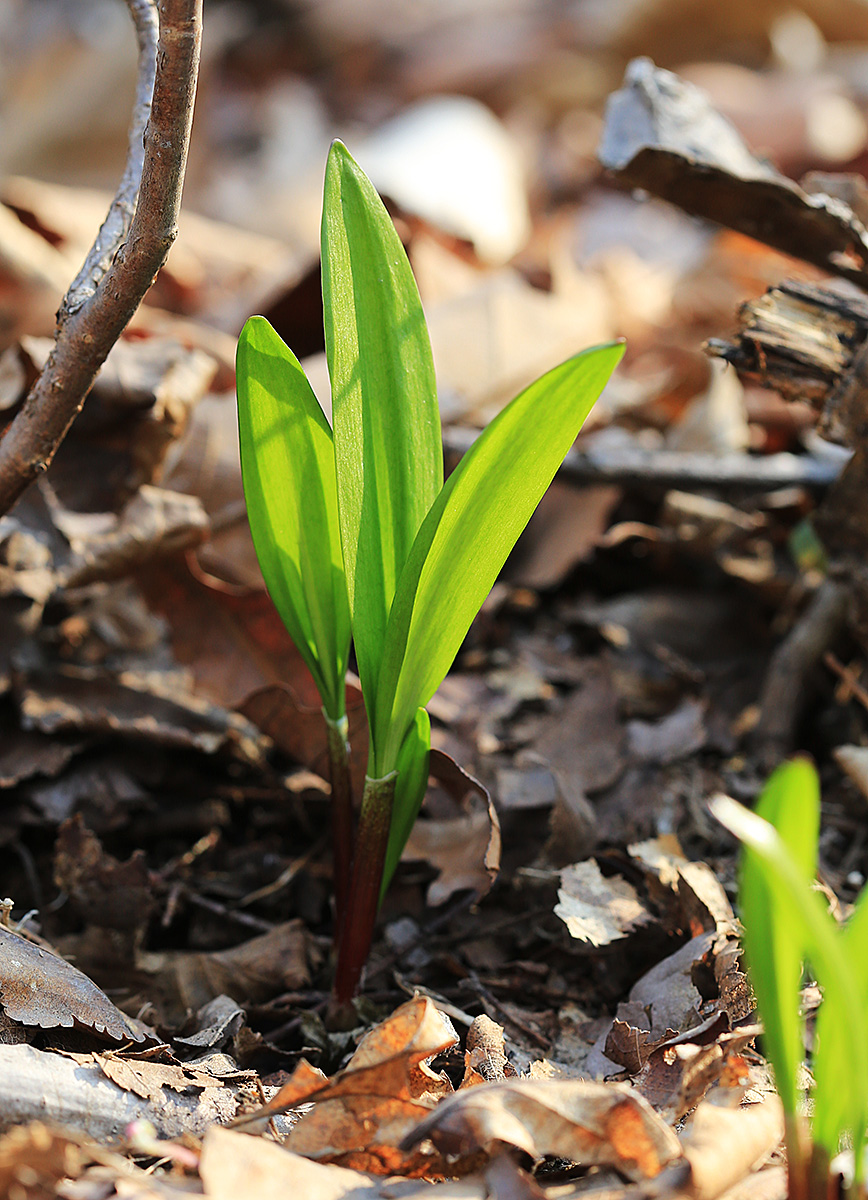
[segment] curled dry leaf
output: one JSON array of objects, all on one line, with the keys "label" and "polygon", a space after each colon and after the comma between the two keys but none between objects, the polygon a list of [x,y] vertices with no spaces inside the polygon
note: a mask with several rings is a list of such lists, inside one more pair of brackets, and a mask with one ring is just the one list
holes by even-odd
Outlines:
[{"label": "curled dry leaf", "polygon": [[656,906],[669,913],[672,924],[690,931],[693,937],[707,931],[716,931],[721,934],[736,934],[737,928],[733,911],[722,884],[706,862],[687,860],[675,838],[666,836],[631,844],[626,848],[632,860],[642,868],[649,893]]},{"label": "curled dry leaf", "polygon": [[516,1077],[517,1071],[506,1055],[504,1028],[484,1014],[474,1018],[466,1036],[465,1071],[460,1087],[476,1086],[508,1077]]},{"label": "curled dry leaf", "polygon": [[604,878],[595,859],[590,859],[584,862],[574,864],[562,870],[559,900],[553,912],[567,925],[571,937],[592,947],[605,946],[630,934],[639,926],[651,920],[651,915],[641,902],[634,888],[620,877]]},{"label": "curled dry leaf", "polygon": [[0,927],[0,1002],[7,1016],[23,1025],[48,1029],[80,1027],[116,1041],[145,1042],[149,1036],[134,1025],[86,975],[61,958],[29,941],[9,928]]},{"label": "curled dry leaf", "polygon": [[[272,740],[277,748],[323,778],[328,779],[328,749],[321,705],[306,703],[287,683],[274,683],[251,692],[236,709]],[[346,699],[351,770],[354,788],[360,795],[363,789],[368,756],[368,727],[361,690],[351,682],[346,686]]]},{"label": "curled dry leaf", "polygon": [[636,1083],[638,1090],[665,1120],[674,1123],[694,1108],[716,1081],[736,1101],[743,1093],[748,1076],[747,1064],[741,1053],[759,1032],[755,1025],[729,1033],[725,1031],[726,1019],[722,1013],[688,1034],[665,1039],[653,1048]]},{"label": "curled dry leaf", "polygon": [[713,220],[865,286],[868,237],[865,226],[843,202],[825,195],[811,195],[751,153],[733,126],[712,107],[704,92],[670,72],[656,68],[646,57],[629,63],[622,89],[610,96],[598,159],[625,187],[639,187],[672,202],[689,214]]},{"label": "curled dry leaf", "polygon": [[712,933],[705,933],[696,937],[653,967],[640,978],[630,991],[628,1001],[642,1007],[650,1022],[652,1036],[657,1037],[669,1030],[684,1032],[701,1024],[702,1018],[700,1014],[703,998],[694,981],[694,975],[714,946],[716,936]]},{"label": "curled dry leaf", "polygon": [[633,1181],[656,1177],[668,1163],[682,1156],[677,1136],[639,1095],[626,1086],[578,1081],[518,1080],[484,1085],[455,1093],[406,1136],[402,1145],[409,1149],[429,1138],[442,1153],[462,1159],[475,1157],[480,1150],[493,1155],[504,1144],[518,1148],[535,1159],[551,1154],[584,1165],[611,1164]]},{"label": "curled dry leaf", "polygon": [[621,1066],[631,1075],[639,1074],[653,1051],[668,1040],[667,1036],[655,1041],[651,1040],[650,1030],[616,1017],[606,1039],[604,1049],[606,1057],[613,1062]]},{"label": "curled dry leaf", "polygon": [[305,1156],[379,1174],[420,1174],[431,1172],[430,1154],[408,1155],[397,1148],[400,1141],[451,1088],[448,1079],[429,1070],[429,1059],[458,1042],[449,1020],[425,997],[407,1002],[363,1039],[347,1067],[330,1080],[303,1060],[289,1081],[265,1107],[250,1115],[252,1120],[282,1112],[314,1100],[314,1106],[295,1126],[287,1143],[288,1149]]},{"label": "curled dry leaf", "polygon": [[402,856],[405,860],[420,859],[439,869],[440,875],[430,885],[426,899],[430,906],[440,905],[458,891],[473,891],[479,899],[490,890],[500,867],[501,839],[499,819],[487,789],[448,755],[437,749],[431,751],[430,776],[454,799],[459,815],[453,818],[416,821]]}]

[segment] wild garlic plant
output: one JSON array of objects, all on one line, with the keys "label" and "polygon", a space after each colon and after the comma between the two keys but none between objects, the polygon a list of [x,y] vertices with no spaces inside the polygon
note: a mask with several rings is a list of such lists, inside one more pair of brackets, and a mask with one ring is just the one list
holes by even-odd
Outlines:
[{"label": "wild garlic plant", "polygon": [[[242,471],[250,525],[265,583],[320,692],[328,737],[332,789],[337,943],[335,1002],[346,1007],[355,992],[371,945],[377,909],[416,819],[428,782],[430,727],[426,706],[443,680],[505,561],[624,351],[621,344],[602,345],[567,360],[522,391],[486,428],[445,483],[435,375],[427,328],[413,273],[393,224],[371,183],[341,143],[335,142],[326,167],[322,227],[322,279],[326,351],[331,385],[332,423],[330,427],[297,359],[262,316],[247,321],[238,344],[237,381]],[[370,741],[367,775],[356,820],[349,773],[345,688],[351,639],[367,714]]]},{"label": "wild garlic plant", "polygon": [[[816,770],[806,758],[796,758],[773,772],[753,812],[722,795],[711,802],[715,817],[742,841],[744,847],[739,882],[739,906],[747,963],[764,1029],[764,1044],[784,1109],[790,1200],[827,1200],[835,1191],[831,1166],[845,1139],[854,1148],[854,1171],[845,1192],[853,1199],[864,1196],[866,1130],[868,1126],[868,888],[863,889],[847,922],[839,927],[816,883],[820,813],[820,789]],[[823,1001],[817,1019],[812,1056],[812,1116],[808,1121],[799,1080],[804,1054],[804,1021],[801,1011],[801,986],[806,962],[823,990]]]}]

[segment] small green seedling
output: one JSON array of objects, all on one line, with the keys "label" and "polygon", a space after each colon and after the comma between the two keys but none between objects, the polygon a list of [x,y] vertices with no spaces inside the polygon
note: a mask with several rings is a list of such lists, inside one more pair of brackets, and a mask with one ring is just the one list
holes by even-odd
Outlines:
[{"label": "small green seedling", "polygon": [[[423,310],[409,263],[389,216],[371,184],[342,144],[333,144],[326,169],[322,227],[322,276],[326,349],[332,392],[331,429],[296,358],[262,317],[251,317],[238,340],[237,377],[242,470],[251,530],[266,584],[320,691],[327,728],[333,794],[338,952],[335,999],[344,1006],[355,992],[370,945],[378,904],[409,836],[427,786],[431,728],[425,707],[446,675],[479,608],[622,354],[621,344],[605,345],[575,356],[530,385],[486,428],[445,484],[433,362]],[[347,752],[344,690],[351,635],[368,718],[369,752],[367,776],[355,834]]]},{"label": "small green seedling", "polygon": [[[712,801],[712,812],[744,845],[739,894],[747,962],[765,1032],[765,1043],[785,1113],[790,1200],[825,1200],[832,1194],[831,1165],[845,1136],[854,1148],[854,1176],[847,1195],[863,1196],[865,1134],[868,1124],[868,887],[864,889],[846,926],[839,928],[815,885],[820,812],[819,782],[813,766],[801,757],[781,766],[769,779],[754,813],[722,795]],[[810,1133],[806,1126],[798,1077],[803,1057],[803,1020],[800,1013],[800,989],[804,962],[809,963],[823,992],[811,1065],[814,1081]]]}]

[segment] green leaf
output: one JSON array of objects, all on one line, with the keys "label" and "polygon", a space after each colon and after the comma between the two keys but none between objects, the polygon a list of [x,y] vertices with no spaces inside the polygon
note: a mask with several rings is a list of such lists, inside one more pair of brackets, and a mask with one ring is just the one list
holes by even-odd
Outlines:
[{"label": "green leaf", "polygon": [[[774,939],[789,939],[800,956],[811,963],[824,990],[823,1008],[827,1010],[824,1042],[818,1034],[814,1065],[817,1088],[813,1126],[814,1141],[829,1161],[837,1152],[841,1131],[864,1129],[865,1101],[865,1081],[868,1076],[868,1043],[863,1026],[864,1002],[845,954],[844,941],[818,892],[806,881],[801,865],[796,861],[772,825],[727,797],[719,796],[711,803],[713,814],[757,856],[765,870],[767,893],[779,918]],[[773,1009],[779,989],[774,989],[762,997],[755,973],[753,978],[763,1022],[781,1021]],[[775,943],[765,946],[765,956],[775,955]],[[754,963],[762,956],[762,946],[754,947]],[[777,1076],[788,1065],[773,1062]],[[747,938],[749,913],[742,912]],[[794,999],[782,996],[779,1003],[792,1004]]]},{"label": "green leaf", "polygon": [[550,483],[583,422],[623,354],[623,345],[613,344],[585,351],[547,373],[514,399],[486,428],[445,484],[421,528],[399,582],[386,633],[381,672],[372,725],[377,774],[385,774],[394,766],[403,738],[419,707],[426,705],[446,675],[471,624],[519,536]]},{"label": "green leaf", "polygon": [[441,436],[432,356],[423,311],[413,275],[394,226],[374,188],[341,143],[333,143],[326,168],[322,230],[322,271],[326,349],[331,380],[340,524],[357,662],[371,720],[387,620],[400,574],[420,526],[441,487],[443,476]]},{"label": "green leaf", "polygon": [[[857,1030],[851,1030],[829,994],[825,994],[818,1016],[815,1035],[815,1124],[817,1140],[824,1144],[836,1146],[843,1131],[849,1131],[854,1147],[863,1146],[868,1125],[868,1087],[849,1064],[853,1038],[862,1039],[868,1024],[868,887],[861,892],[851,917],[841,931],[841,938],[846,960],[862,1002],[862,1018]],[[855,1154],[856,1183],[863,1178],[864,1154]]]},{"label": "green leaf", "polygon": [[350,621],[340,540],[332,433],[297,359],[263,317],[252,317],[243,328],[237,349],[237,391],[242,473],[250,527],[262,573],[277,611],[311,671],[328,715],[335,721],[345,714],[344,685],[349,651]]},{"label": "green leaf", "polygon": [[[800,1014],[800,989],[805,941],[790,928],[796,919],[780,890],[774,888],[763,858],[746,844],[740,875],[739,896],[747,962],[765,1027],[765,1043],[785,1112],[795,1114],[799,1103],[798,1072],[803,1056],[802,1020]],[[802,876],[806,887],[810,887],[816,873],[820,807],[819,784],[814,767],[805,759],[796,759],[779,767],[768,780],[755,809],[758,815],[773,824]]]},{"label": "green leaf", "polygon": [[381,901],[400,859],[421,807],[428,784],[430,752],[430,721],[427,711],[420,707],[406,735],[398,757],[397,774],[388,844],[385,859],[380,897]]}]

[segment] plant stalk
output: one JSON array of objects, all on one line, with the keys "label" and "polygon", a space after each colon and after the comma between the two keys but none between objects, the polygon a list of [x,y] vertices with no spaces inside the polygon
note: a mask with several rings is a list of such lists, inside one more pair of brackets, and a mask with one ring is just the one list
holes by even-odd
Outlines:
[{"label": "plant stalk", "polygon": [[350,750],[348,738],[348,721],[345,714],[334,720],[324,709],[323,713],[327,732],[327,746],[331,792],[331,805],[335,914],[334,944],[339,946],[346,913],[352,868],[354,832],[352,784],[350,769]]},{"label": "plant stalk", "polygon": [[784,1142],[786,1147],[787,1163],[788,1200],[816,1200],[808,1177],[811,1154],[810,1146],[805,1146],[806,1132],[803,1121],[797,1114],[785,1113],[785,1127]]},{"label": "plant stalk", "polygon": [[383,869],[390,828],[397,773],[393,772],[380,779],[366,778],[361,808],[352,875],[347,902],[345,922],[341,931],[334,987],[334,1001],[337,1009],[348,1009],[357,990],[373,938]]}]

